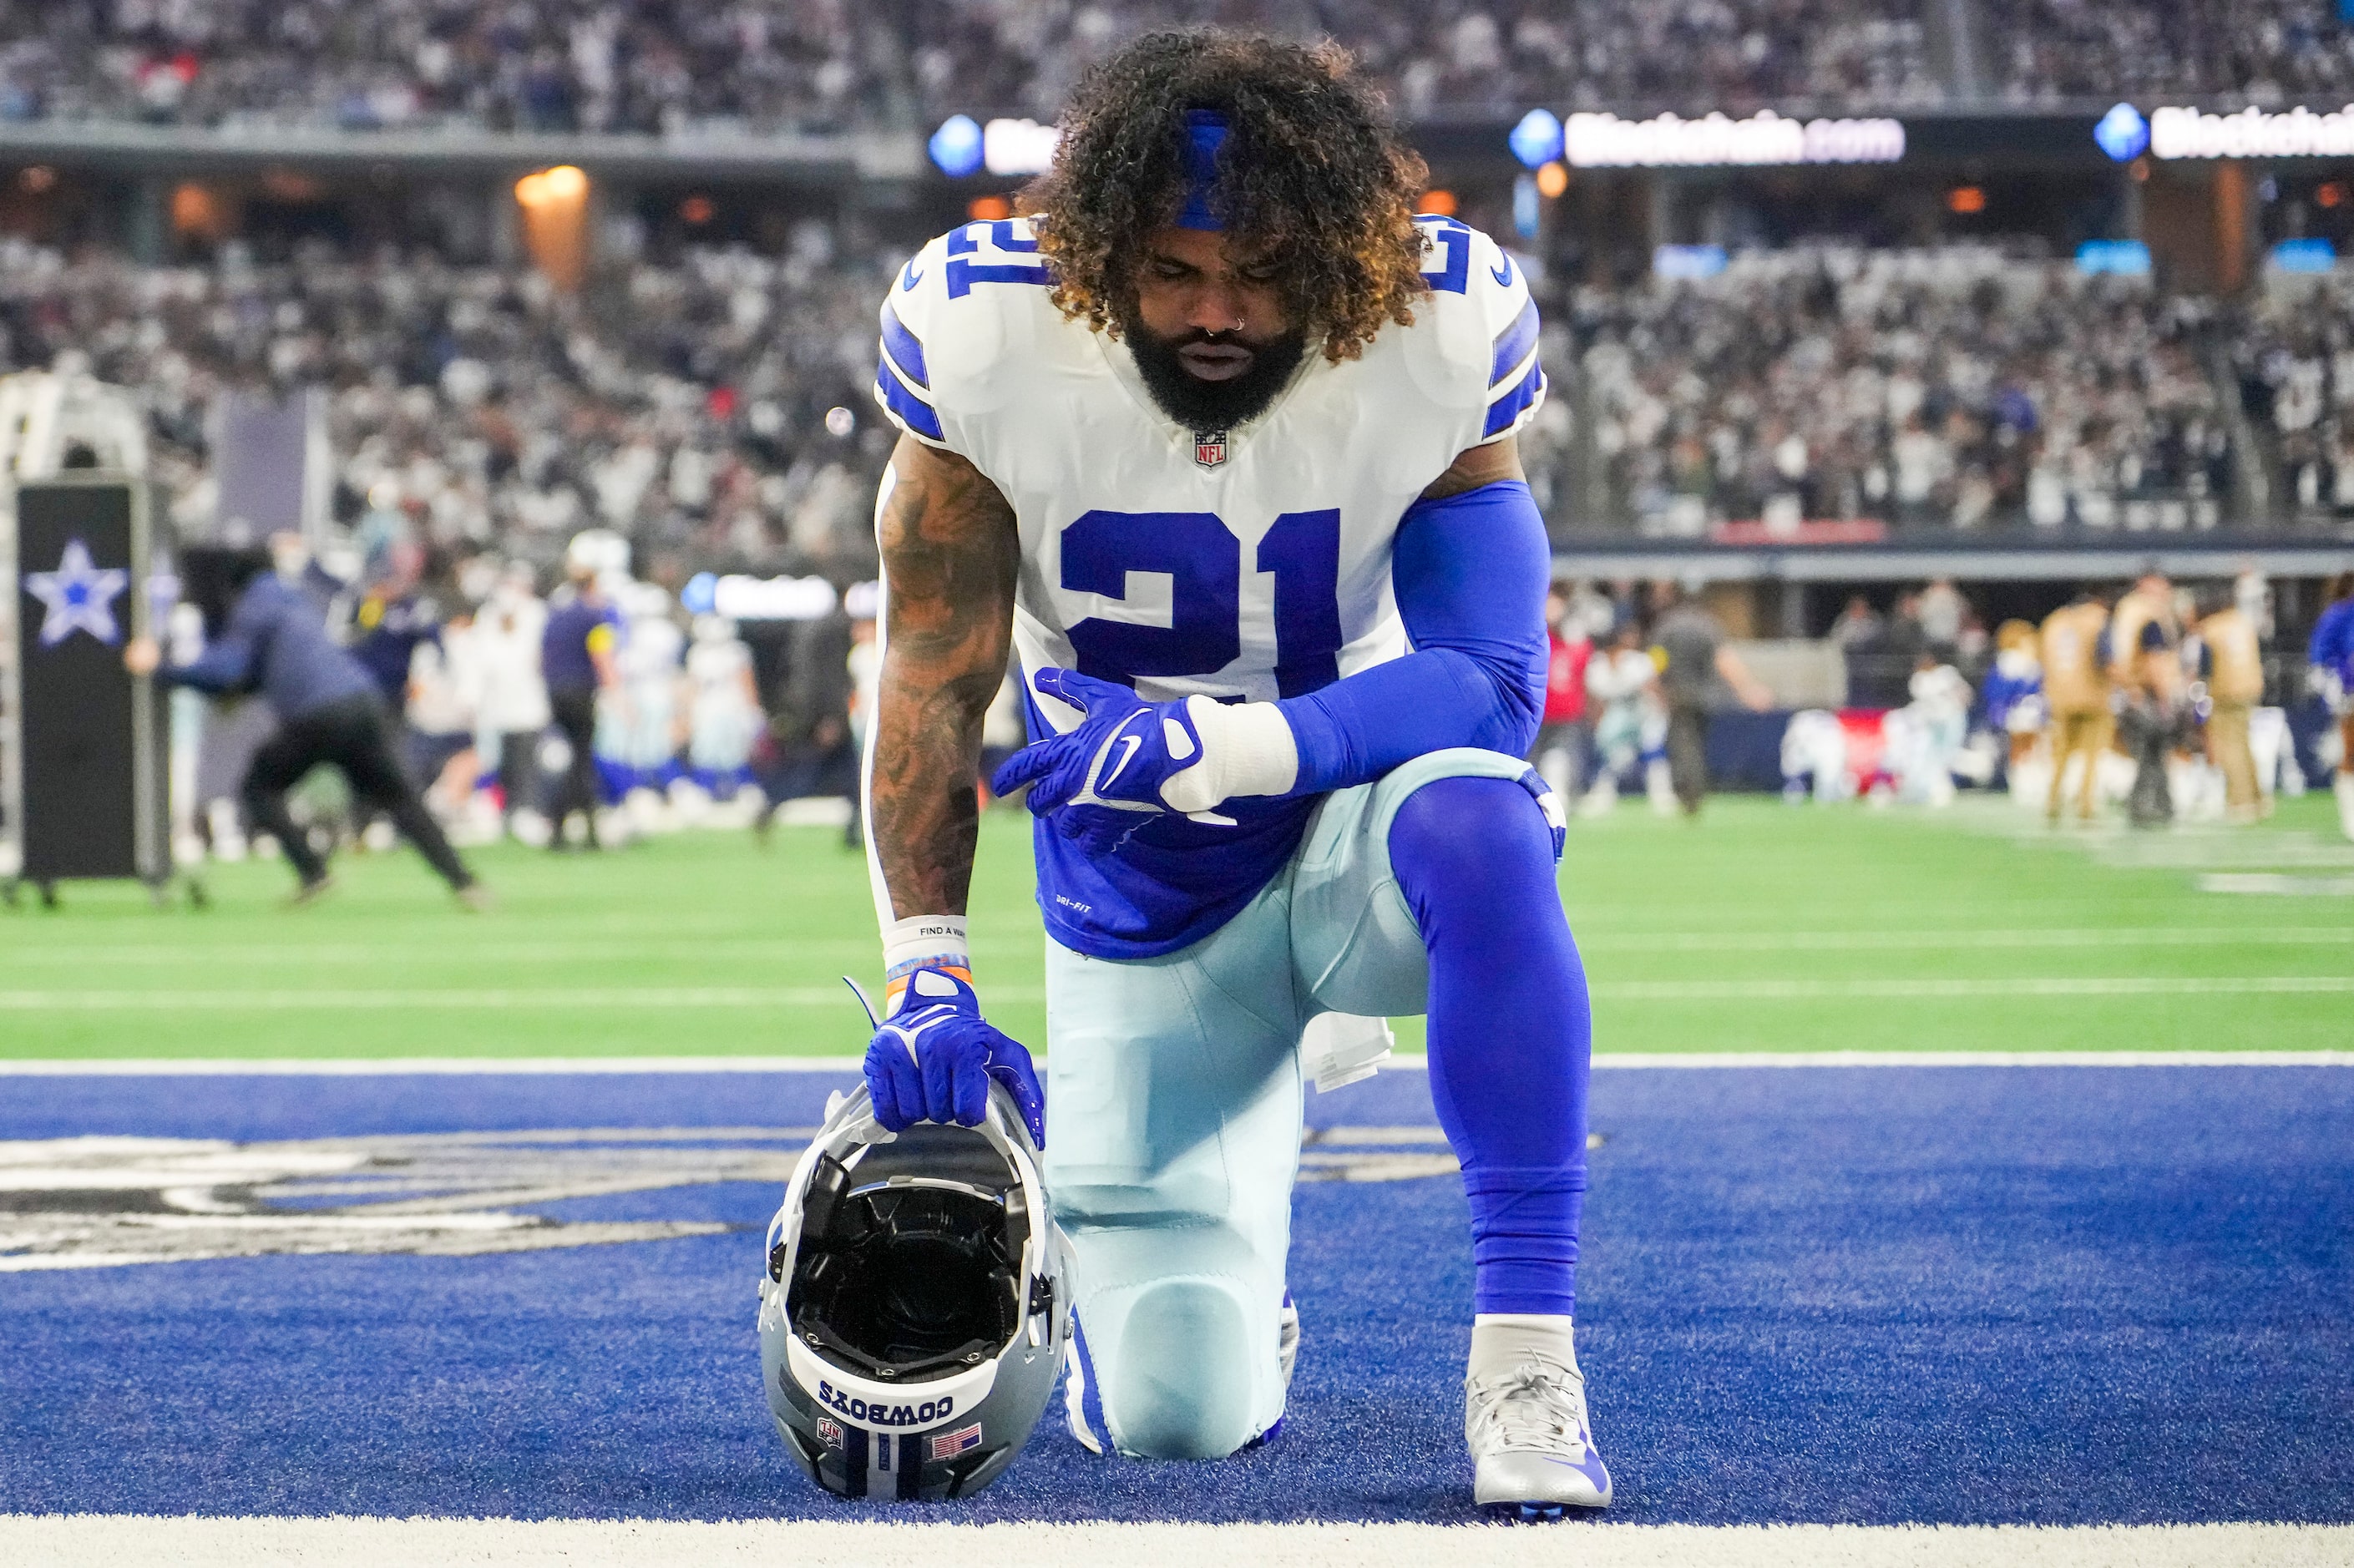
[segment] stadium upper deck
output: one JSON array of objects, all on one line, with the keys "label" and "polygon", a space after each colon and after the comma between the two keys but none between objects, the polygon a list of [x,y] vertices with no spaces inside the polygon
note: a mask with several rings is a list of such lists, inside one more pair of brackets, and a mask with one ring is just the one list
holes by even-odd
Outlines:
[{"label": "stadium upper deck", "polygon": [[1155,26],[1215,22],[1338,39],[1358,53],[1409,119],[1518,111],[1534,104],[1631,111],[1778,109],[1819,112],[2109,101],[2120,95],[2161,92],[2220,104],[2337,101],[2354,89],[2354,36],[2327,0],[2189,0],[2161,6],[2116,0],[1289,0],[1262,8],[1204,0],[1102,0],[1084,6],[1030,0],[903,0],[881,6],[832,0],[744,0],[721,7],[652,0],[387,0],[363,8],[327,0],[0,0],[0,121],[117,121],[657,133],[715,122],[760,131],[900,128],[957,110],[1000,110],[1050,118],[1078,71],[1128,38]]},{"label": "stadium upper deck", "polygon": [[[2347,285],[2288,280],[2240,304],[1951,247],[1898,253],[1811,249],[1744,258],[1713,280],[1604,288],[1543,281],[1553,400],[1522,440],[1532,485],[1558,538],[1703,539],[1729,522],[1867,519],[1917,540],[2061,539],[2342,526],[2354,517],[2354,352],[2340,323],[2354,317]],[[873,372],[872,304],[905,249],[846,222],[805,219],[782,257],[710,248],[601,263],[575,295],[515,267],[449,265],[427,250],[345,253],[314,241],[269,262],[231,242],[203,265],[142,268],[109,253],[0,246],[0,369],[84,367],[144,400],[157,469],[190,529],[211,521],[209,430],[225,394],[323,388],[345,521],[374,506],[409,511],[429,537],[550,556],[578,527],[616,526],[652,548],[704,565],[864,570],[872,481],[889,442],[864,394]]]}]

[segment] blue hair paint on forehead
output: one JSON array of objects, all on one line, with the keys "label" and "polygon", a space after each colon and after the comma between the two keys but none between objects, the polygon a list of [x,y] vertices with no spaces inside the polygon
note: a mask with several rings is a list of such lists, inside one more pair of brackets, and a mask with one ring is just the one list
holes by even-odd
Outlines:
[{"label": "blue hair paint on forehead", "polygon": [[1223,230],[1225,224],[1211,205],[1216,179],[1218,154],[1230,131],[1225,117],[1212,111],[1192,110],[1186,114],[1187,142],[1185,152],[1187,191],[1185,205],[1176,218],[1177,226],[1188,229],[1214,232]]}]

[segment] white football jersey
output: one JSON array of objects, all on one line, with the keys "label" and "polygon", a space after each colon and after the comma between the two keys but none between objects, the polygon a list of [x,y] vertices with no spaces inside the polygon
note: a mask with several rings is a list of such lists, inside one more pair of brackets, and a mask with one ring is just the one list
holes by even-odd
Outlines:
[{"label": "white football jersey", "polygon": [[[884,306],[876,397],[902,430],[967,459],[1001,491],[1018,516],[1022,553],[1014,631],[1023,671],[1056,666],[1128,682],[1155,702],[1194,694],[1261,700],[1298,695],[1407,651],[1390,582],[1392,543],[1403,514],[1465,450],[1509,436],[1532,417],[1543,396],[1537,314],[1521,269],[1487,237],[1448,218],[1419,218],[1429,292],[1416,304],[1413,325],[1385,324],[1359,359],[1331,364],[1312,346],[1287,389],[1257,418],[1223,433],[1183,429],[1154,405],[1125,344],[1065,317],[1049,301],[1049,277],[1026,221],[972,222],[933,241],[903,269]],[[1059,730],[1076,725],[1076,711],[1031,693],[1040,713]]]}]

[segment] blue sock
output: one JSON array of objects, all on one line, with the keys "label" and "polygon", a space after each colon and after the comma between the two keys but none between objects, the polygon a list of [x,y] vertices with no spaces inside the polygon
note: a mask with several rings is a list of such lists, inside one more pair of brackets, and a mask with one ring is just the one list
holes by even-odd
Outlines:
[{"label": "blue sock", "polygon": [[1471,1211],[1478,1313],[1572,1314],[1578,1230],[1586,1184],[1586,1101],[1591,1044],[1591,1015],[1584,970],[1558,898],[1551,828],[1528,789],[1510,780],[1458,777],[1439,779],[1409,795],[1391,826],[1389,847],[1397,882],[1429,950],[1428,1068],[1437,1115],[1459,1160]]}]

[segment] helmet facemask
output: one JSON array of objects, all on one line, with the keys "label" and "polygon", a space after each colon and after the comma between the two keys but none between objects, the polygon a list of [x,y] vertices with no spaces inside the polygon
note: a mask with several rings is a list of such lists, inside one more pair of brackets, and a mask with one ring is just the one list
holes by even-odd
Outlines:
[{"label": "helmet facemask", "polygon": [[[786,1317],[795,1332],[843,1369],[883,1381],[914,1383],[960,1372],[1001,1353],[1019,1329],[1022,1260],[1030,1232],[1015,1174],[975,1132],[926,1124],[909,1129],[889,1145],[870,1145],[853,1154],[857,1169],[821,1154],[809,1184]],[[985,1185],[944,1174],[968,1163],[994,1163]]]}]

